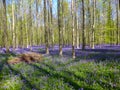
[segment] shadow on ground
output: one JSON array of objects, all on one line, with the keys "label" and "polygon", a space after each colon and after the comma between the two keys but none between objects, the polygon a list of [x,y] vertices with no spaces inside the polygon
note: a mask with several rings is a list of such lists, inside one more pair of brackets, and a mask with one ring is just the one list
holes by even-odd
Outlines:
[{"label": "shadow on ground", "polygon": [[[63,69],[63,67],[67,66],[68,64],[68,67],[71,63],[73,63],[71,64],[76,63],[82,60],[90,61],[95,60],[96,62],[100,61],[111,60],[109,61],[115,60],[119,61],[120,57],[120,51],[116,50],[118,51],[108,50],[101,50],[97,49],[93,50],[90,49],[82,51],[81,49],[77,49],[76,52],[76,59],[64,64],[59,65],[59,67]],[[82,86],[75,81],[71,79],[71,76],[73,76],[79,80],[85,82],[86,78],[84,78],[73,73],[74,72],[63,70],[60,72],[57,71],[52,65],[44,63],[43,61],[41,64],[50,69],[48,70],[45,68],[38,66],[37,65],[33,63],[34,64],[27,64],[33,67],[37,70],[45,75],[49,75],[49,77],[57,79],[62,78],[64,82],[65,83],[69,83],[69,85],[73,87],[76,90],[81,89],[79,88],[84,88],[86,90],[91,90],[93,89],[88,86],[83,86]],[[27,78],[19,71],[15,69],[9,64],[7,62],[8,58],[12,55],[8,54],[10,55],[4,54],[0,54],[0,73],[1,73],[5,64],[7,64],[9,69],[10,70],[11,70],[14,75],[19,75],[22,81],[23,80],[24,80],[23,84],[27,86],[25,87],[29,87],[29,89],[33,89],[34,88],[35,90],[39,90],[34,84],[30,84],[32,83],[27,79],[28,77]],[[93,78],[92,79],[88,78],[89,81],[85,83],[87,83],[87,85],[95,84],[94,83],[95,77],[95,73],[91,72],[86,72],[86,75],[88,75]],[[101,82],[98,80],[96,80],[97,83],[104,88],[104,86],[105,84],[108,88],[111,87],[109,83]],[[54,56],[58,55],[59,50],[50,50],[50,55],[54,57]],[[71,50],[67,50],[62,52],[66,56],[71,58]],[[44,55],[45,51],[43,51],[38,53],[43,53]],[[102,76],[97,73],[96,74],[98,76]],[[61,72],[63,73],[65,74],[61,74]],[[12,56],[14,56],[13,54]]]},{"label": "shadow on ground", "polygon": [[17,70],[16,70],[9,64],[7,62],[10,56],[15,57],[16,55],[9,53],[11,54],[0,54],[0,80],[1,81],[3,77],[2,78],[2,73],[1,72],[5,72],[4,71],[3,69],[5,65],[7,65],[9,70],[10,71],[15,75],[19,75],[21,79],[22,80],[23,80],[24,85],[25,85],[30,89],[40,90],[36,88],[34,84],[33,86],[26,78],[26,77],[23,76],[22,73]]},{"label": "shadow on ground", "polygon": [[[41,63],[44,65],[48,68],[50,68],[50,70],[49,71],[44,68],[38,66],[34,64],[29,64],[32,66],[37,69],[41,72],[45,74],[43,75],[49,75],[50,78],[60,79],[61,77],[63,79],[64,83],[69,83],[69,85],[73,87],[75,90],[79,90],[80,88],[84,88],[86,90],[92,90],[92,88],[88,87],[82,87],[77,83],[73,80],[72,81],[71,77],[68,77],[67,75],[68,72],[66,71],[63,72],[67,74],[65,74],[63,76],[60,72],[56,72],[56,69],[49,65],[44,63],[45,64]],[[85,80],[81,77],[77,77],[77,76],[75,77],[82,81],[83,81]],[[69,74],[76,76],[73,74],[73,73],[69,72]]]}]

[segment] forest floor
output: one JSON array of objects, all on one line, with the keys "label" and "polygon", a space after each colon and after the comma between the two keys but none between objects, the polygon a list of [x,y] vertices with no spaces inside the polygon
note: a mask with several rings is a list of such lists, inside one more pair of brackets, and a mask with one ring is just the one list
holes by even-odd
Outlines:
[{"label": "forest floor", "polygon": [[15,64],[8,64],[7,62],[8,60],[21,54],[29,52],[29,49],[17,49],[11,54],[2,54],[3,51],[1,49],[0,60],[0,90],[79,90],[120,90],[120,46],[114,46],[104,45],[101,47],[97,46],[94,50],[87,47],[87,49],[83,51],[80,49],[76,49],[76,58],[74,61],[71,57],[72,54],[71,47],[64,47],[63,50],[63,57],[59,57],[58,55],[59,51],[57,46],[54,47],[54,50],[50,49],[50,55],[45,55],[45,47],[43,46],[35,46],[31,49],[35,52],[39,53],[43,55],[43,59],[42,62],[26,63],[22,62]]}]

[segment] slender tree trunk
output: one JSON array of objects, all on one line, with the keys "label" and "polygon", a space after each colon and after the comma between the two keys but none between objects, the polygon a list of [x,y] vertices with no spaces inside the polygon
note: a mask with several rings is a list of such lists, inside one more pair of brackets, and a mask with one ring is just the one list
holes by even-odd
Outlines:
[{"label": "slender tree trunk", "polygon": [[84,0],[82,0],[82,50],[86,49],[85,48],[85,27],[84,22],[85,24],[85,17],[84,19],[85,14],[84,7]]},{"label": "slender tree trunk", "polygon": [[[16,30],[18,28],[19,24],[18,25],[19,20],[18,16],[20,15],[18,15],[19,13],[15,15],[16,23],[15,31],[17,31],[15,33],[16,39],[15,37],[16,48],[18,48],[18,46],[19,40],[18,42],[19,35],[16,34],[18,34],[18,30]],[[19,12],[20,9],[18,8],[17,7],[16,12]],[[20,7],[20,1],[18,4],[18,7]]]},{"label": "slender tree trunk", "polygon": [[[20,44],[21,49],[23,46],[23,24],[22,26],[23,21],[23,17],[21,15],[20,20],[20,38],[19,36],[20,40],[20,42],[19,40]],[[18,44],[19,44],[19,43],[18,43]]]},{"label": "slender tree trunk", "polygon": [[29,23],[30,37],[30,50],[32,50],[33,42],[33,30],[32,25],[33,27],[32,22],[32,11],[31,4],[32,4],[30,0],[29,9],[29,16],[30,14],[29,18],[30,22]]},{"label": "slender tree trunk", "polygon": [[48,32],[47,21],[47,17],[46,4],[46,0],[44,0],[44,25],[45,33],[45,37],[46,49],[46,54],[49,54],[49,49],[48,36]]},{"label": "slender tree trunk", "polygon": [[120,44],[119,43],[119,1],[117,1],[116,8],[116,22],[117,20],[116,25],[117,29],[116,33],[116,37],[117,41],[116,39],[116,45]]},{"label": "slender tree trunk", "polygon": [[74,9],[75,4],[74,0],[72,0],[71,6],[72,8],[71,12],[72,10],[72,57],[74,60],[75,56],[75,34],[74,25],[75,19],[74,14],[75,16],[74,12],[75,14],[74,10],[75,12],[75,7]]},{"label": "slender tree trunk", "polygon": [[51,40],[52,43],[52,49],[54,46],[54,38],[53,25],[53,12],[52,8],[53,6],[52,2],[54,1],[50,0],[50,11],[51,21],[50,25],[51,29],[50,27],[51,31],[51,35],[52,39],[51,37],[52,41]]},{"label": "slender tree trunk", "polygon": [[3,0],[3,5],[4,11],[3,9],[4,13],[3,19],[4,27],[4,40],[3,40],[5,48],[6,48],[6,52],[8,53],[9,51],[8,38],[7,25],[7,20],[6,7],[6,0]]},{"label": "slender tree trunk", "polygon": [[111,17],[112,13],[111,5],[111,1],[109,0],[108,3],[108,9],[107,13],[108,11],[107,15],[108,19],[107,24],[109,28],[109,43],[111,46],[113,42],[112,37],[111,22],[112,21]]},{"label": "slender tree trunk", "polygon": [[13,38],[12,43],[14,50],[16,46],[15,43],[15,37],[16,39],[15,32],[15,5],[14,0],[12,0],[12,23],[13,21],[12,28],[13,36],[12,40]]},{"label": "slender tree trunk", "polygon": [[92,26],[92,49],[96,48],[95,47],[95,13],[96,15],[95,11],[96,5],[96,0],[93,0],[93,10],[92,23],[93,21]]},{"label": "slender tree trunk", "polygon": [[[2,40],[3,40],[4,40],[3,35],[3,10],[1,9],[0,11],[0,35],[1,33],[0,38],[2,39],[0,42],[2,48],[4,45],[4,44]],[[0,7],[1,8],[2,8],[2,3],[0,3],[1,6]]]},{"label": "slender tree trunk", "polygon": [[61,0],[61,4],[62,12],[61,10],[62,14],[62,26],[63,24],[62,29],[62,35],[63,39],[62,37],[63,46],[63,48],[65,44],[64,41],[64,7],[63,0]]},{"label": "slender tree trunk", "polygon": [[23,5],[23,0],[20,0],[19,11],[20,18],[19,20],[20,22],[20,27],[19,25],[20,29],[19,27],[20,31],[20,36],[18,38],[18,47],[20,44],[21,49],[23,46],[23,14],[21,10],[20,12],[20,10],[24,8],[23,7],[22,3]]},{"label": "slender tree trunk", "polygon": [[79,34],[78,23],[78,19],[77,6],[77,0],[75,0],[75,7],[74,5],[75,9],[75,23],[76,35],[76,47],[78,50],[79,46]]},{"label": "slender tree trunk", "polygon": [[88,43],[90,47],[92,46],[91,43],[91,18],[90,5],[90,1],[88,0],[88,34],[87,39],[88,37]]},{"label": "slender tree trunk", "polygon": [[59,34],[59,55],[62,56],[62,13],[61,8],[62,4],[61,6],[61,2],[62,1],[58,0],[58,22]]},{"label": "slender tree trunk", "polygon": [[25,27],[26,25],[25,30],[26,28],[25,34],[26,32],[26,47],[29,48],[29,37],[28,33],[29,35],[28,28],[27,15],[25,18],[26,22]]},{"label": "slender tree trunk", "polygon": [[48,42],[50,46],[51,42],[49,41],[51,41],[50,28],[51,28],[50,25],[50,7],[49,0],[47,0],[47,24],[48,36]]},{"label": "slender tree trunk", "polygon": [[107,20],[107,16],[106,13],[107,15],[105,8],[106,8],[105,3],[103,0],[102,2],[103,9],[102,14],[102,19],[103,17],[102,22],[103,22],[102,25],[103,32],[102,35],[103,39],[102,37],[102,44],[106,43],[106,32],[104,31],[105,29],[106,24]]},{"label": "slender tree trunk", "polygon": [[36,0],[36,43],[38,46],[38,0]]}]

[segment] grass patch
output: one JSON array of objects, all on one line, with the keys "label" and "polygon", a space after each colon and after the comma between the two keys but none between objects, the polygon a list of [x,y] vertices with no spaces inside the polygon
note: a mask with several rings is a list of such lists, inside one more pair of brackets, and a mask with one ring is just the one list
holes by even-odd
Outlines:
[{"label": "grass patch", "polygon": [[15,64],[8,64],[6,63],[9,58],[13,57],[13,55],[8,55],[4,56],[0,55],[0,90],[17,90],[15,89],[19,90],[23,89],[24,90],[33,90],[31,89],[40,90],[76,90],[84,88],[82,89],[86,90],[119,90],[120,88],[120,63],[116,61],[105,61],[93,62],[95,61],[89,62],[83,59],[81,60],[79,59],[75,60],[69,59],[71,58],[60,57],[54,56],[56,57],[47,57],[41,62],[36,62],[28,64],[23,62]]}]

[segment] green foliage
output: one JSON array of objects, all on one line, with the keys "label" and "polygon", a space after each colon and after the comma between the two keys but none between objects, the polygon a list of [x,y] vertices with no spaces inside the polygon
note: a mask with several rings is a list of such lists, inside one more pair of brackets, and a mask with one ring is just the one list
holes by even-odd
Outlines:
[{"label": "green foliage", "polygon": [[10,90],[19,90],[23,89],[28,90],[30,90],[34,88],[38,89],[47,90],[62,90],[77,90],[81,88],[89,90],[106,90],[108,89],[113,90],[111,89],[117,90],[120,88],[120,84],[119,77],[120,73],[119,68],[120,70],[119,62],[114,61],[110,61],[96,62],[87,62],[85,59],[84,61],[82,60],[78,61],[78,60],[73,61],[72,59],[64,58],[56,56],[54,58],[48,57],[44,58],[44,61],[43,61],[39,63],[25,64],[27,63],[21,63],[13,65],[10,65],[4,64],[4,66],[2,66],[3,64],[11,55],[7,56],[3,56],[1,57],[2,61],[0,59],[0,68],[3,68],[0,74],[0,89],[3,90],[3,89]]},{"label": "green foliage", "polygon": [[[24,46],[26,47],[28,43],[30,46],[31,39],[33,40],[32,44],[35,45],[40,45],[45,44],[45,40],[44,21],[44,17],[43,0],[24,0],[18,1],[20,0],[6,0],[7,2],[6,11],[7,9],[7,30],[8,36],[4,36],[4,17],[3,13],[4,14],[2,1],[1,0],[0,7],[0,46],[2,46],[4,45],[3,38],[4,40],[3,36],[6,37],[8,37],[9,41],[8,39],[9,46],[13,46],[13,13],[14,11],[15,15],[15,31],[16,35],[15,36],[17,44],[17,45]],[[115,44],[117,40],[115,37],[117,36],[116,29],[117,31],[116,18],[117,18],[115,12],[117,10],[115,6],[116,1],[106,0],[96,0],[95,15],[94,20],[95,18],[95,44],[101,44],[102,41],[104,44]],[[59,3],[61,3],[60,12],[61,27],[64,31],[64,35],[62,35],[64,45],[65,44],[71,44],[72,42],[72,26],[71,7],[71,1],[67,0],[63,0]],[[84,7],[85,5],[84,11],[85,9],[85,34],[86,44],[88,45],[92,43],[91,39],[92,35],[91,33],[92,26],[93,20],[92,22],[93,16],[93,4],[91,0],[85,0]],[[58,21],[58,17],[57,4],[56,0],[53,0],[52,3],[52,18],[53,20],[52,25],[48,26],[50,25],[47,24],[48,29],[50,30],[50,27],[54,36],[54,44],[59,44],[59,38]],[[81,45],[82,41],[81,43],[82,37],[82,13],[81,0],[76,0],[76,8],[75,12],[78,14],[77,18],[75,22],[75,32],[77,32],[79,33],[79,41]],[[52,44],[51,39],[52,34],[50,32],[49,35],[49,43]],[[16,5],[13,12],[12,10],[12,4]],[[50,6],[47,6],[47,13],[50,8]],[[48,20],[48,16],[47,18],[47,23],[51,21],[52,20]],[[76,29],[76,26],[78,28],[78,32]],[[76,24],[77,20],[78,21],[78,25]],[[75,33],[75,39],[77,36],[76,35]],[[31,5],[31,11],[30,9],[29,5],[30,7]],[[50,16],[50,12],[49,10],[49,14]],[[103,41],[100,40],[104,40],[104,43]],[[13,3],[12,1],[13,1],[15,2]],[[34,34],[33,35],[33,36],[30,35]],[[37,2],[37,7],[36,5]],[[37,11],[38,8],[38,13]],[[118,36],[119,38],[119,33]]]}]

